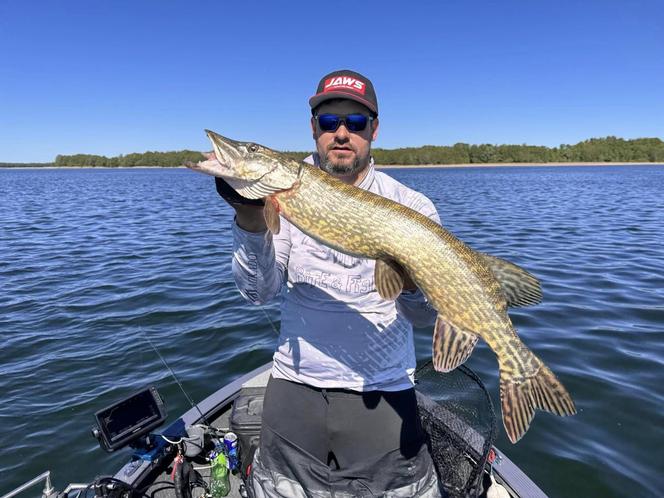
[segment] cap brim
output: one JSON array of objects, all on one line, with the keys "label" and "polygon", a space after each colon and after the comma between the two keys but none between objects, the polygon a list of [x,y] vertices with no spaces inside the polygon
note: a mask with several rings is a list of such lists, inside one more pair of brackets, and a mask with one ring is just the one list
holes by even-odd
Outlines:
[{"label": "cap brim", "polygon": [[310,98],[309,103],[312,109],[324,102],[333,99],[347,99],[355,101],[362,104],[377,115],[378,113],[377,107],[372,103],[358,95],[340,91],[334,91],[332,92],[320,93]]}]

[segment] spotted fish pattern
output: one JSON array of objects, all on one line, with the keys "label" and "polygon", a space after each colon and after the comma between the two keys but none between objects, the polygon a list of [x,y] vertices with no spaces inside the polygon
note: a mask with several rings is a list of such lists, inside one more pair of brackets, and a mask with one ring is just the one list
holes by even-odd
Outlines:
[{"label": "spotted fish pattern", "polygon": [[569,394],[551,371],[519,339],[507,313],[508,304],[516,306],[538,303],[542,296],[536,291],[521,293],[515,290],[520,283],[509,280],[514,273],[495,274],[490,263],[494,257],[479,254],[427,217],[393,201],[343,183],[315,168],[305,167],[296,188],[273,195],[280,213],[313,238],[343,253],[395,263],[406,271],[439,313],[434,335],[434,362],[440,370],[451,370],[467,359],[479,337],[485,340],[497,356],[500,370],[501,405],[505,429],[510,440],[515,443],[526,432],[537,408],[561,415],[575,414],[575,406]]},{"label": "spotted fish pattern", "polygon": [[499,366],[502,418],[508,438],[514,443],[525,434],[538,408],[562,416],[576,413],[572,398],[554,374],[519,339],[507,313],[508,306],[522,306],[539,302],[542,296],[536,279],[516,266],[494,257],[474,251],[441,226],[422,214],[386,198],[344,183],[312,166],[294,161],[277,152],[259,145],[232,141],[208,131],[223,171],[207,166],[207,173],[224,177],[245,196],[266,196],[266,220],[271,231],[279,231],[279,213],[312,238],[344,254],[378,260],[387,264],[377,265],[376,286],[383,297],[393,297],[396,291],[395,280],[404,271],[424,293],[438,314],[433,341],[434,365],[440,370],[451,370],[467,359],[480,336],[496,354]]}]

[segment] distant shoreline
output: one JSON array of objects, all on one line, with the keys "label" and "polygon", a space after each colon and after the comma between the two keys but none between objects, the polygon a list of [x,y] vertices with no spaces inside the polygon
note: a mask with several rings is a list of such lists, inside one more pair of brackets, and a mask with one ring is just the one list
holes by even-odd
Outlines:
[{"label": "distant shoreline", "polygon": [[0,169],[25,169],[44,170],[67,169],[101,169],[116,170],[139,169],[186,169],[186,166],[125,166],[121,167],[103,166],[0,166]]},{"label": "distant shoreline", "polygon": [[557,167],[590,166],[606,166],[629,165],[664,165],[664,162],[559,162],[537,163],[528,163],[524,162],[520,163],[508,162],[502,163],[475,163],[453,164],[438,164],[416,165],[376,165],[376,169],[397,169],[420,168],[462,168],[485,167],[493,168],[496,167],[532,167],[553,166]]},{"label": "distant shoreline", "polygon": [[[464,168],[529,167],[544,167],[551,166],[555,167],[592,166],[642,165],[664,165],[664,162],[559,162],[537,163],[506,163],[475,163],[453,164],[429,164],[397,165],[376,165],[376,169],[414,169],[418,168],[431,169]],[[98,166],[0,166],[0,169],[18,169],[43,170],[66,169],[100,169],[117,170],[140,169],[186,169],[186,166],[136,166],[120,167]]]}]

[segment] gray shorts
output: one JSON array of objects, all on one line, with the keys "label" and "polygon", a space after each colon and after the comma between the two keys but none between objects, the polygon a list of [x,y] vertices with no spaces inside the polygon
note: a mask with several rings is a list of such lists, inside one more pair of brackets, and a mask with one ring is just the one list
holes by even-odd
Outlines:
[{"label": "gray shorts", "polygon": [[270,378],[265,396],[260,446],[255,456],[250,477],[250,487],[257,498],[277,496],[302,497],[353,497],[357,496],[440,497],[435,470],[425,442],[425,434],[420,423],[414,389],[396,392],[371,392],[361,393],[340,389],[320,389],[279,379]]}]

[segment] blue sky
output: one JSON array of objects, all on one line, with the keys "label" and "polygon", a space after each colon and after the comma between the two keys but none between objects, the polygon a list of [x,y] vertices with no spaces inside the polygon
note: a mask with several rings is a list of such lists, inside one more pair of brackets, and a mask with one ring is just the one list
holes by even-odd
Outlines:
[{"label": "blue sky", "polygon": [[599,136],[664,137],[664,3],[660,0],[504,1],[314,2],[132,1],[0,0],[0,162],[51,162],[57,154],[85,153],[115,155],[150,150],[209,149],[203,130],[209,128],[234,138],[256,141],[277,149],[311,150],[308,100],[322,75],[337,68],[350,68],[366,74],[375,84],[380,104],[381,132],[375,146],[389,148],[429,144],[478,143],[526,143],[553,146]]}]

